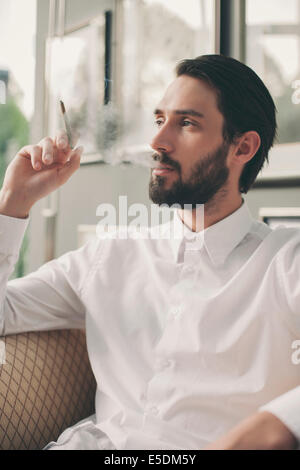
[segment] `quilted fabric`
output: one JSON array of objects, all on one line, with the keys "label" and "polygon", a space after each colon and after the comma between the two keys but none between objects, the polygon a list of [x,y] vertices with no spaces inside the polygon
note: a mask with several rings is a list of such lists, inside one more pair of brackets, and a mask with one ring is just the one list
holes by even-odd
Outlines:
[{"label": "quilted fabric", "polygon": [[8,336],[0,339],[5,343],[6,364],[0,365],[0,450],[42,449],[51,440],[56,441],[58,437],[66,428],[95,413],[94,406],[96,383],[90,365],[86,349],[85,332],[80,330],[61,330],[57,331],[33,332]]}]

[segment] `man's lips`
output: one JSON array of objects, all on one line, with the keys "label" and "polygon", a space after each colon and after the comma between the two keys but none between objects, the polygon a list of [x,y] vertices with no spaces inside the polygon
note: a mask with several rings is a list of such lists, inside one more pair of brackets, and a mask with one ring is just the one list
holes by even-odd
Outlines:
[{"label": "man's lips", "polygon": [[174,171],[174,169],[167,165],[162,164],[158,164],[154,170],[153,169],[153,174],[158,175],[165,175],[170,173]]}]

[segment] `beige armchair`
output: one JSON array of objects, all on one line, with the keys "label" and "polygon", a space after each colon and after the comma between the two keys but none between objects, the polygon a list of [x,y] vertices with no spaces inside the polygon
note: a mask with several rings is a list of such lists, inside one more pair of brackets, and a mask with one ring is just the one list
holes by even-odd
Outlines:
[{"label": "beige armchair", "polygon": [[42,449],[49,441],[56,441],[58,437],[66,428],[87,417],[94,413],[94,403],[96,388],[96,384],[88,358],[84,331],[78,330],[60,330],[56,331],[35,332],[13,335],[0,338],[5,343],[6,363],[0,366],[0,450]]}]

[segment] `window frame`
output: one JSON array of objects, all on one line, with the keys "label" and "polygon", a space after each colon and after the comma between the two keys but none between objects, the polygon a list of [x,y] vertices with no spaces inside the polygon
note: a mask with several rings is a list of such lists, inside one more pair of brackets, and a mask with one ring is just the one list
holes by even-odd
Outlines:
[{"label": "window frame", "polygon": [[[44,110],[44,126],[46,130],[45,134],[48,135],[49,123],[49,104],[50,100],[49,91],[49,72],[51,68],[50,51],[50,43],[52,38],[66,36],[83,28],[88,27],[97,15],[101,12],[105,15],[105,48],[104,71],[106,78],[104,92],[104,104],[108,104],[111,101],[115,101],[118,95],[116,90],[118,86],[115,70],[116,70],[116,53],[117,41],[116,42],[117,28],[116,19],[121,0],[103,0],[100,8],[95,1],[95,12],[87,10],[84,19],[81,14],[76,18],[72,22],[68,21],[68,11],[72,5],[73,0],[49,0],[49,13],[48,30],[46,46],[45,71],[46,91]],[[80,166],[92,164],[101,164],[105,163],[102,155],[98,152],[82,155]]]},{"label": "window frame", "polygon": [[[217,7],[219,18],[219,46],[218,53],[233,57],[247,64],[246,59],[246,43],[247,39],[246,12],[246,0],[240,0],[237,2],[234,0],[217,0]],[[289,143],[275,144],[269,153],[269,166],[265,167],[259,174],[253,186],[254,188],[259,187],[290,187],[299,185],[300,181],[300,166],[295,164],[299,158],[300,150],[300,137],[299,142]],[[298,30],[296,25],[269,25],[269,34],[282,34],[283,32],[289,34]],[[287,160],[290,160],[291,166],[289,171],[285,170]]]},{"label": "window frame", "polygon": [[[214,16],[213,27],[214,28],[213,35],[214,37],[212,54],[220,54],[220,46],[221,40],[220,42],[221,20],[221,2],[224,0],[211,0],[213,4],[213,18]],[[148,147],[147,143],[139,145],[130,145],[122,148],[122,161],[127,164],[130,164],[133,156],[138,157],[139,154],[148,151]],[[117,20],[118,18],[118,9],[116,12]],[[127,155],[129,157],[129,161],[126,160]],[[117,2],[120,1],[122,2],[122,0],[117,0]],[[225,6],[227,1],[228,0],[225,0]],[[242,3],[246,0],[241,0]],[[233,1],[229,0],[228,1]]]}]

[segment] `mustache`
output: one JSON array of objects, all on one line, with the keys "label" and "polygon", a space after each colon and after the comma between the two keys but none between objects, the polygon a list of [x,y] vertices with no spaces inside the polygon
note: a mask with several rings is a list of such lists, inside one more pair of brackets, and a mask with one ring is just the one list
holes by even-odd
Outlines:
[{"label": "mustache", "polygon": [[174,169],[178,171],[180,171],[181,168],[179,163],[178,162],[174,162],[167,154],[163,152],[162,154],[154,153],[152,156],[153,160],[159,162],[159,163],[167,165]]}]

